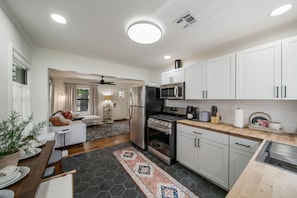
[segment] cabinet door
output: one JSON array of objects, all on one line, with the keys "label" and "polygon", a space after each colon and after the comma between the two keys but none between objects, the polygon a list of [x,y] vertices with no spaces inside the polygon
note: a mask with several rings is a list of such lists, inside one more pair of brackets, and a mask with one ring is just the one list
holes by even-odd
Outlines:
[{"label": "cabinet door", "polygon": [[201,99],[203,98],[204,82],[204,68],[205,64],[201,63],[203,64],[198,64],[187,67],[185,73],[186,79],[185,87],[186,85],[185,92],[186,93],[185,95],[186,99]]},{"label": "cabinet door", "polygon": [[282,94],[282,98],[285,99],[297,99],[297,80],[296,76],[297,72],[297,37],[293,37],[293,38],[286,39],[282,44]]},{"label": "cabinet door", "polygon": [[281,46],[280,42],[276,42],[241,51],[237,53],[236,62],[236,99],[273,99],[280,98],[281,80]]},{"label": "cabinet door", "polygon": [[172,80],[173,82],[171,83],[176,83],[185,82],[185,75],[184,68],[180,68],[178,69],[172,70],[172,74],[173,80]]},{"label": "cabinet door", "polygon": [[229,161],[228,154],[228,145],[222,144],[204,139],[199,139],[198,147],[198,172],[211,180],[222,187],[226,189],[228,189],[228,165]]},{"label": "cabinet door", "polygon": [[250,160],[253,155],[253,153],[230,147],[230,152],[229,171],[229,189],[231,189],[234,184],[237,180],[240,175]]},{"label": "cabinet door", "polygon": [[197,160],[197,150],[195,146],[196,143],[197,145],[197,138],[184,132],[178,131],[177,134],[177,147],[176,145],[177,153],[177,161],[181,162],[180,163],[193,170],[195,170],[197,166],[196,164]]},{"label": "cabinet door", "polygon": [[168,84],[172,83],[172,71],[168,71],[166,72],[162,72],[161,77],[161,84]]},{"label": "cabinet door", "polygon": [[206,68],[206,84],[207,98],[210,99],[235,99],[235,54],[231,54],[220,57],[207,61]]}]

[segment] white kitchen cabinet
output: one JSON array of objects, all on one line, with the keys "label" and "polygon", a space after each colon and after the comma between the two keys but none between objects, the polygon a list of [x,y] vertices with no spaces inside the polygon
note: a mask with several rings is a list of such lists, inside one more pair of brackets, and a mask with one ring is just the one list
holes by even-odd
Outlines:
[{"label": "white kitchen cabinet", "polygon": [[[225,144],[206,139],[201,138],[199,141],[198,163],[198,172],[226,189],[228,189],[228,168],[229,160],[228,156],[229,148],[228,144]],[[223,135],[227,138],[228,138],[227,135]]]},{"label": "white kitchen cabinet", "polygon": [[248,163],[255,152],[259,146],[260,142],[242,138],[231,136],[230,136],[229,165],[229,189],[231,189],[234,184]]},{"label": "white kitchen cabinet", "polygon": [[282,82],[281,97],[284,99],[297,99],[297,80],[296,76],[297,72],[297,37],[293,37],[287,39],[282,42]]},{"label": "white kitchen cabinet", "polygon": [[196,64],[186,68],[186,99],[235,99],[235,54],[229,54],[209,60],[205,63]]},{"label": "white kitchen cabinet", "polygon": [[216,59],[208,60],[206,63],[206,84],[205,82],[206,90],[206,97],[210,99],[235,99],[235,54],[233,53],[234,54],[230,54],[215,58]]},{"label": "white kitchen cabinet", "polygon": [[256,47],[237,52],[236,57],[236,99],[275,99],[280,98],[279,95],[281,87],[281,41],[272,43]]},{"label": "white kitchen cabinet", "polygon": [[199,63],[201,64],[197,64],[190,66],[186,67],[185,72],[185,79],[186,77],[185,84],[185,98],[188,99],[203,99],[203,95],[205,87],[204,82],[205,76],[204,72],[205,68],[205,64],[203,63]]},{"label": "white kitchen cabinet", "polygon": [[176,153],[177,159],[180,163],[193,170],[195,170],[197,166],[197,157],[198,157],[196,148],[197,146],[197,138],[193,135],[183,130],[179,130],[177,134],[177,145],[176,149],[177,149]]},{"label": "white kitchen cabinet", "polygon": [[171,71],[162,72],[161,77],[161,84],[169,84],[183,82],[185,81],[185,75],[184,68],[177,68],[179,69],[169,70]]},{"label": "white kitchen cabinet", "polygon": [[177,161],[201,175],[209,179],[215,183],[228,190],[228,164],[229,160],[228,155],[228,135],[222,134],[199,128],[184,125],[180,124],[177,124]]}]

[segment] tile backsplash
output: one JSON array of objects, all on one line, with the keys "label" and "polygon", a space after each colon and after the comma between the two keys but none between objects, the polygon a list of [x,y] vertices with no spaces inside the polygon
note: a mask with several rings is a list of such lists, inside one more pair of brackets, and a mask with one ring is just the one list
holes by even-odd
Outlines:
[{"label": "tile backsplash", "polygon": [[266,113],[270,115],[272,119],[272,121],[281,122],[283,126],[284,131],[288,133],[297,133],[297,101],[281,100],[277,101],[273,100],[166,100],[165,105],[170,106],[182,107],[191,106],[199,107],[199,111],[210,111],[212,105],[216,105],[218,107],[218,111],[222,117],[221,123],[233,124],[234,116],[234,110],[239,108],[244,110],[244,117],[245,125],[247,126],[249,122],[250,115],[256,112],[262,112]]}]

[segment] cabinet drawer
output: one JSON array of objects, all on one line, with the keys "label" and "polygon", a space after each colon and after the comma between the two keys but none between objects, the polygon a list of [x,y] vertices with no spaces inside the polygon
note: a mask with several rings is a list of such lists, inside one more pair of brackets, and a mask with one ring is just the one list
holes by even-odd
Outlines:
[{"label": "cabinet drawer", "polygon": [[230,147],[237,148],[242,150],[247,151],[254,153],[257,149],[260,144],[260,142],[256,141],[243,138],[232,136],[230,136]]},{"label": "cabinet drawer", "polygon": [[182,131],[190,135],[193,135],[199,138],[207,139],[212,141],[217,142],[219,143],[228,145],[229,139],[228,140],[228,135],[217,132],[209,131],[211,130],[202,129],[198,127],[193,127],[181,124],[178,124],[177,127],[177,131]]}]

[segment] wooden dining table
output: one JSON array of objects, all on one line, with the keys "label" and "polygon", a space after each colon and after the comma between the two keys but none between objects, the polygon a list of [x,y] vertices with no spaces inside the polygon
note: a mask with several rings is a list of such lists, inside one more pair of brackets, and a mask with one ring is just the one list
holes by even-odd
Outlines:
[{"label": "wooden dining table", "polygon": [[34,198],[37,190],[42,178],[43,178],[44,171],[46,168],[54,146],[55,141],[49,141],[39,148],[41,148],[42,149],[40,153],[36,155],[29,158],[25,159],[19,161],[18,166],[26,166],[30,168],[30,171],[28,175],[23,178],[23,179],[8,187],[6,188],[13,190],[15,194],[15,198]]}]

